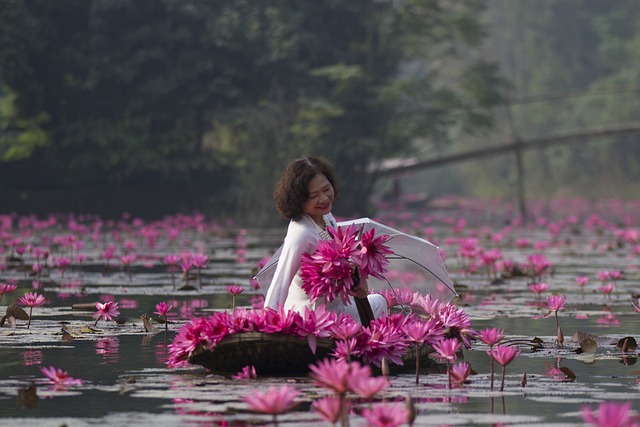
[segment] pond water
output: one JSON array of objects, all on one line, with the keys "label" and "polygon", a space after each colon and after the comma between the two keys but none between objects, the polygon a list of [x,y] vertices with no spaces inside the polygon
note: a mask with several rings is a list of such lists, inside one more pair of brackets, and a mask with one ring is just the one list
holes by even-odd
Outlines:
[{"label": "pond water", "polygon": [[[236,380],[206,372],[201,366],[167,369],[168,345],[186,320],[231,308],[232,300],[225,287],[232,283],[246,288],[237,298],[236,306],[251,306],[254,293],[249,282],[257,262],[270,254],[280,243],[284,230],[251,230],[208,221],[201,216],[176,216],[152,223],[126,218],[111,223],[92,216],[43,218],[4,216],[3,220],[0,283],[15,283],[18,289],[2,296],[0,316],[27,291],[45,295],[45,305],[34,308],[31,324],[21,320],[0,328],[0,423],[49,426],[116,425],[272,425],[272,417],[250,412],[241,396],[272,385],[290,384],[302,392],[295,410],[277,417],[280,426],[330,425],[309,408],[322,393],[307,377],[260,377],[255,380]],[[471,319],[476,330],[492,327],[504,328],[506,339],[542,339],[542,349],[520,343],[521,354],[507,366],[504,391],[499,391],[500,372],[497,368],[494,391],[490,390],[490,367],[486,344],[477,341],[462,353],[475,372],[463,386],[448,390],[443,365],[424,368],[417,385],[412,367],[390,376],[391,386],[377,395],[375,401],[413,401],[417,415],[413,425],[583,425],[581,410],[585,405],[595,409],[601,401],[628,402],[638,411],[640,371],[635,347],[624,351],[616,345],[621,338],[638,336],[640,314],[631,309],[640,292],[640,275],[638,267],[637,219],[624,210],[614,218],[590,213],[541,217],[531,224],[498,222],[470,225],[467,211],[425,215],[381,216],[383,222],[432,239],[445,252],[447,266],[460,297],[454,301]],[[207,254],[209,262],[198,277],[193,270],[187,291],[182,273],[171,273],[163,259],[168,255],[186,252]],[[95,327],[91,312],[72,309],[73,305],[118,300],[121,322],[99,320]],[[531,254],[544,254],[550,265],[539,277],[507,275],[508,262],[523,266]],[[172,305],[167,332],[163,323],[156,323],[157,331],[147,333],[139,316],[145,312],[154,318],[155,305],[163,300]],[[84,381],[81,385],[57,388],[49,384],[39,368],[55,366]],[[555,316],[542,306],[550,294],[565,294],[568,302],[557,318],[564,333],[564,346],[557,345]],[[464,254],[465,246],[502,251],[495,272],[489,271],[478,255]],[[34,248],[50,250],[49,265],[37,276],[30,266],[37,264]],[[595,353],[577,353],[579,334],[590,334],[598,346]],[[359,410],[368,404],[352,397],[351,426],[367,425]],[[128,269],[119,257],[128,252],[138,256]],[[539,295],[530,290],[532,282],[549,285]],[[63,256],[73,260],[63,271],[55,261]],[[600,288],[613,281],[614,289],[609,295]],[[589,278],[583,288],[576,283],[576,276]],[[117,256],[104,256],[110,245]],[[15,251],[22,246],[28,248],[21,255]]]}]

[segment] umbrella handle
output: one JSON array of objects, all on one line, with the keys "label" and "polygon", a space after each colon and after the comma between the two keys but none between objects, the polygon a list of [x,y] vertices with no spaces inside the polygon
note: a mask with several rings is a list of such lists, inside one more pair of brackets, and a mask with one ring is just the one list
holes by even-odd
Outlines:
[{"label": "umbrella handle", "polygon": [[[366,327],[368,327],[371,321],[375,319],[370,302],[366,296],[362,298],[358,297],[354,297],[354,301],[360,318],[361,324]],[[352,275],[354,287],[360,285],[360,277],[358,272],[358,268],[356,267],[353,272]]]}]

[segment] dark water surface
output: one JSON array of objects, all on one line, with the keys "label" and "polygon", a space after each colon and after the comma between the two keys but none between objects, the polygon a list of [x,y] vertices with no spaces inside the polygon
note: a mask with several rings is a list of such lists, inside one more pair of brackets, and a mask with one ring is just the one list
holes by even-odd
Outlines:
[{"label": "dark water surface", "polygon": [[[86,244],[78,251],[86,255],[86,260],[67,269],[64,276],[53,265],[38,281],[8,261],[0,272],[0,282],[14,281],[19,287],[0,301],[0,314],[28,290],[44,294],[48,303],[33,309],[33,320],[28,330],[24,321],[0,328],[0,425],[82,426],[87,425],[270,425],[271,417],[249,412],[241,397],[258,388],[287,383],[303,391],[296,410],[278,417],[280,426],[330,425],[309,409],[310,403],[324,393],[305,377],[238,380],[208,374],[200,367],[167,369],[168,345],[186,319],[230,308],[232,299],[225,291],[226,284],[243,285],[247,290],[238,296],[237,306],[250,306],[253,292],[248,282],[257,261],[270,254],[280,241],[283,230],[240,230],[228,227],[183,228],[179,239],[167,239],[161,231],[154,247],[147,247],[139,226],[132,224],[90,239],[90,233],[75,232]],[[635,349],[622,353],[615,343],[627,335],[639,340],[640,314],[631,309],[640,291],[639,254],[633,251],[634,242],[620,242],[619,231],[637,228],[636,222],[587,229],[582,220],[563,222],[560,233],[550,233],[548,223],[513,228],[457,227],[454,221],[414,218],[410,231],[423,230],[447,253],[447,264],[461,297],[456,302],[471,318],[475,330],[499,326],[510,339],[542,338],[543,348],[536,350],[521,344],[522,354],[507,366],[505,389],[501,393],[499,365],[494,390],[490,391],[487,347],[478,341],[463,354],[476,373],[465,386],[448,390],[446,376],[426,367],[417,386],[412,368],[391,377],[391,386],[378,395],[377,400],[413,400],[418,415],[414,425],[584,425],[580,412],[585,404],[595,409],[601,401],[631,402],[638,411],[640,370]],[[538,297],[528,289],[532,277],[516,277],[493,281],[482,268],[473,272],[459,252],[460,239],[475,237],[483,248],[500,248],[504,258],[523,263],[529,254],[542,252],[553,265],[540,280],[550,287]],[[202,290],[195,278],[191,280],[192,290],[173,290],[172,279],[161,257],[183,251],[207,253],[210,265],[202,271]],[[119,301],[121,314],[129,318],[123,325],[100,320],[94,330],[87,329],[95,323],[90,313],[70,309],[74,304],[109,300]],[[138,258],[129,272],[115,259],[110,262],[111,268],[105,272],[102,251],[111,242],[122,255],[125,240],[135,241]],[[156,333],[146,333],[139,317],[143,312],[153,316],[154,306],[162,300],[173,304],[168,333],[160,323]],[[566,339],[562,348],[556,344],[555,318],[541,306],[551,293],[567,295],[567,305],[558,318]],[[55,366],[84,381],[83,385],[57,389],[47,383],[39,368]],[[22,234],[35,248],[71,232],[65,227]],[[592,334],[599,345],[595,354],[577,354],[579,343],[571,339],[577,331]],[[599,271],[622,271],[611,296],[601,293]],[[367,404],[354,399],[355,412],[349,420],[354,427],[367,425],[359,410]],[[549,243],[542,249],[514,244],[517,239]],[[567,367],[576,378],[548,375],[553,368]],[[20,399],[20,393],[35,384],[37,400]],[[583,290],[574,281],[577,276],[590,277]],[[73,339],[63,337],[62,326],[71,332]],[[180,274],[175,276],[178,288],[185,283]],[[25,254],[24,265],[32,264],[32,256]],[[14,237],[21,235],[15,227],[9,233]],[[491,236],[504,232],[503,240]],[[5,247],[4,258],[9,256],[10,248]],[[521,384],[526,372],[526,386]],[[65,250],[58,248],[57,257]]]}]

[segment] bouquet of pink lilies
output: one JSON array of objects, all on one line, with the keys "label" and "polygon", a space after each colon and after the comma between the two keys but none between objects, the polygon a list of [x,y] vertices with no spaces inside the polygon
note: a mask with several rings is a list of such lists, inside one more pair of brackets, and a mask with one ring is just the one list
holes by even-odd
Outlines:
[{"label": "bouquet of pink lilies", "polygon": [[339,296],[346,305],[349,295],[354,295],[352,289],[358,279],[354,279],[354,272],[363,282],[369,276],[384,280],[383,274],[387,269],[389,263],[386,256],[393,253],[384,243],[391,237],[387,235],[375,236],[375,229],[363,232],[363,227],[352,225],[345,227],[330,228],[326,229],[333,239],[327,240],[321,240],[313,254],[304,254],[302,259],[301,268],[302,288],[309,296],[313,303],[320,297],[325,297],[328,303]]}]

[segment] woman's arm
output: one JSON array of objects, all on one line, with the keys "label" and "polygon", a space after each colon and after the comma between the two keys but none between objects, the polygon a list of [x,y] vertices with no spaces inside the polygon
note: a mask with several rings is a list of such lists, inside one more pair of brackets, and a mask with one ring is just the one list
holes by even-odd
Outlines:
[{"label": "woman's arm", "polygon": [[300,267],[303,253],[311,253],[315,250],[319,239],[315,230],[300,222],[291,222],[286,235],[276,269],[266,296],[264,306],[270,308],[277,309],[279,305],[284,305],[287,298],[290,286]]}]

